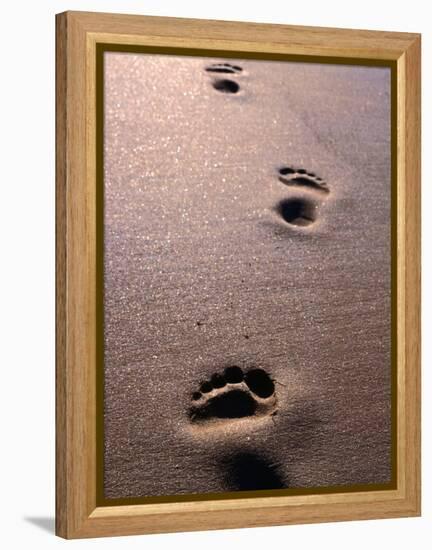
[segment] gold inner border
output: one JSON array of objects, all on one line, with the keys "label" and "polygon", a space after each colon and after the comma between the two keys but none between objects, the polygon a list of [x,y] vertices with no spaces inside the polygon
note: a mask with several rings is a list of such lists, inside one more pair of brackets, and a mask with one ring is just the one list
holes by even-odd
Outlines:
[{"label": "gold inner border", "polygon": [[[360,58],[283,54],[221,50],[97,43],[96,48],[96,219],[96,506],[111,506],[238,499],[264,497],[363,492],[397,489],[397,406],[397,284],[397,101],[397,61]],[[104,114],[104,56],[105,52],[120,52],[180,56],[190,56],[312,63],[388,67],[391,72],[391,482],[384,484],[359,484],[340,486],[244,491],[144,497],[131,497],[107,499],[104,494],[104,305]]]}]

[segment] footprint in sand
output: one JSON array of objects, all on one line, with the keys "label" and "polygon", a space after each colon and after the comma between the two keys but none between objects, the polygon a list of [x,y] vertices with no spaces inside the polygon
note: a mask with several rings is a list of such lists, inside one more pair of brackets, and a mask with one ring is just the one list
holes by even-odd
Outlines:
[{"label": "footprint in sand", "polygon": [[329,189],[326,182],[321,178],[317,176],[313,173],[309,172],[302,168],[297,169],[289,166],[284,166],[279,169],[279,181],[290,186],[301,186],[326,193],[329,193]]},{"label": "footprint in sand", "polygon": [[[240,91],[240,87],[238,83],[232,79],[224,78],[217,78],[212,81],[213,88],[221,93],[234,94],[238,93]],[[206,67],[205,71],[212,73],[221,73],[230,74],[234,76],[240,74],[244,70],[240,66],[227,63],[216,63]]]},{"label": "footprint in sand", "polygon": [[208,72],[219,73],[236,74],[240,74],[243,70],[242,67],[228,63],[217,63],[210,65],[204,69]]},{"label": "footprint in sand", "polygon": [[325,181],[314,173],[301,168],[296,168],[289,166],[284,166],[278,169],[279,181],[285,185],[300,188],[307,193],[300,196],[282,199],[276,206],[275,210],[285,222],[293,226],[303,227],[311,225],[317,220],[320,201],[319,195],[330,193],[330,189]]},{"label": "footprint in sand", "polygon": [[262,368],[256,368],[245,372],[238,366],[230,366],[225,369],[223,374],[215,373],[209,380],[202,383],[198,391],[194,392],[192,396],[193,403],[189,411],[190,421],[195,422],[228,419],[236,419],[248,417],[259,417],[275,413],[277,403],[274,383],[270,376]]}]

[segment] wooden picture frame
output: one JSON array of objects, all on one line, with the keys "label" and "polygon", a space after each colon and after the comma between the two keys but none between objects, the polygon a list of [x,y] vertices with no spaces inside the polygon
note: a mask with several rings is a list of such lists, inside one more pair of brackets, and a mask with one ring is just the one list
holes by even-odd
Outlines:
[{"label": "wooden picture frame", "polygon": [[[415,34],[180,19],[79,12],[57,14],[56,94],[57,108],[56,131],[56,343],[56,533],[63,538],[91,537],[365,519],[416,516],[420,514],[420,35]],[[168,48],[185,53],[195,50],[207,55],[258,58],[331,60],[382,63],[392,69],[393,117],[392,169],[395,184],[393,260],[395,284],[393,328],[397,344],[394,348],[395,371],[393,381],[396,398],[394,404],[394,482],[391,488],[373,490],[317,492],[279,496],[256,496],[252,498],[226,498],[134,504],[100,505],[97,436],[102,420],[96,369],[98,332],[98,317],[102,306],[97,291],[101,241],[98,230],[97,152],[101,145],[96,124],[100,102],[97,89],[100,67],[97,60],[105,44],[143,47],[155,52]]]}]

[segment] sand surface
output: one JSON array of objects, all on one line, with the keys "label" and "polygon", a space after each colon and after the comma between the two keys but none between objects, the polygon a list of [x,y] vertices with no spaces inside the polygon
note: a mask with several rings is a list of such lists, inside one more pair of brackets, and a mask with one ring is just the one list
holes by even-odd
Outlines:
[{"label": "sand surface", "polygon": [[[390,70],[384,68],[231,60],[243,70],[234,74],[207,72],[205,68],[221,59],[107,53],[105,60],[105,494],[106,498],[136,497],[284,487],[315,487],[389,482],[390,471]],[[191,398],[205,380],[235,364],[246,373],[260,367],[275,384],[270,400],[253,399],[259,404],[253,414],[240,418],[195,417],[191,410],[208,401],[208,395],[195,402]],[[280,181],[279,169],[295,167],[312,173],[309,186]],[[306,217],[315,221],[306,226],[286,222],[294,199],[307,207]],[[216,79],[227,79],[240,85],[237,94],[212,87]],[[243,382],[238,391],[250,396]]]}]

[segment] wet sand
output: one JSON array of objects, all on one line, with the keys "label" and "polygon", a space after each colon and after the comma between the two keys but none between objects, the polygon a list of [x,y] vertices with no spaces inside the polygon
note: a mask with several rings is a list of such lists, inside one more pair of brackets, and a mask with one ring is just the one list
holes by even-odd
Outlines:
[{"label": "wet sand", "polygon": [[[384,68],[231,60],[239,69],[229,73],[205,70],[220,59],[156,56],[108,53],[105,66],[105,497],[115,498],[280,488],[300,488],[389,483],[391,474],[390,445],[390,71]],[[238,381],[230,384],[226,368],[237,366]],[[258,369],[261,382],[254,386],[252,373]]]}]

